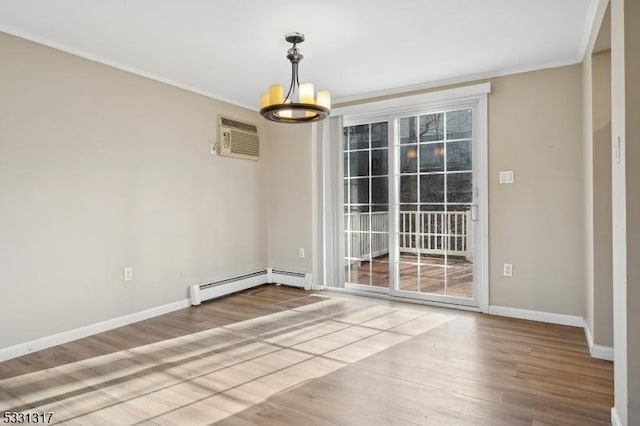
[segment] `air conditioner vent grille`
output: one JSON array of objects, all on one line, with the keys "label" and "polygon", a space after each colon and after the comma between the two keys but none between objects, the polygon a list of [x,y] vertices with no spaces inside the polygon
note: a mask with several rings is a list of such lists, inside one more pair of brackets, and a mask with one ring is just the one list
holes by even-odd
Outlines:
[{"label": "air conditioner vent grille", "polygon": [[258,157],[259,155],[259,148],[258,137],[257,135],[239,131],[231,130],[231,135],[233,142],[231,146],[231,153],[235,154],[239,154]]},{"label": "air conditioner vent grille", "polygon": [[251,124],[238,121],[234,120],[224,117],[220,117],[220,124],[226,127],[228,127],[249,132],[257,133],[257,126]]}]

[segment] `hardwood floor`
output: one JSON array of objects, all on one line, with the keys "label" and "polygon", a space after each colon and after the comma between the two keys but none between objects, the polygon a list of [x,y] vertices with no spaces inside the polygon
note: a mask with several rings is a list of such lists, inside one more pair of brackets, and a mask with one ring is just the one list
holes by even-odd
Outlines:
[{"label": "hardwood floor", "polygon": [[219,424],[228,425],[336,425],[411,424],[446,425],[609,425],[613,386],[612,363],[590,358],[582,329],[329,293],[312,293],[287,287],[263,286],[245,292],[66,344],[0,364],[0,411],[54,411],[53,422],[86,425],[155,424],[166,425]]}]

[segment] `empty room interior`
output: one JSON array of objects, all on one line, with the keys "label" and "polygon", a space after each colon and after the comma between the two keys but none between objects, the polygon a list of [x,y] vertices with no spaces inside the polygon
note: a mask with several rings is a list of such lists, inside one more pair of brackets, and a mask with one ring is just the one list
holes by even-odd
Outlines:
[{"label": "empty room interior", "polygon": [[0,0],[0,421],[5,424],[156,425],[640,425],[640,1],[633,0],[336,1],[308,2],[117,0]]}]

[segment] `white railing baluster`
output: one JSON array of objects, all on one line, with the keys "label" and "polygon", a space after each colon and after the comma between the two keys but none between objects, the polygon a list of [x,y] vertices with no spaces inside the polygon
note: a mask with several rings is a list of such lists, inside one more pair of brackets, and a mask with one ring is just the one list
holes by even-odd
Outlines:
[{"label": "white railing baluster", "polygon": [[453,215],[454,223],[454,231],[455,237],[454,247],[454,251],[459,251],[458,248],[458,213],[455,213],[454,217]]}]

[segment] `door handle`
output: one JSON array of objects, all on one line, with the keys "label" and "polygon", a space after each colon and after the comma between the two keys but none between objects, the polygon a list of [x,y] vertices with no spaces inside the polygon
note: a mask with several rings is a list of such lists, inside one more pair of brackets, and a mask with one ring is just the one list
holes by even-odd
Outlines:
[{"label": "door handle", "polygon": [[471,219],[473,222],[477,222],[478,220],[478,205],[476,204],[472,204],[471,207],[470,212],[471,210]]}]

